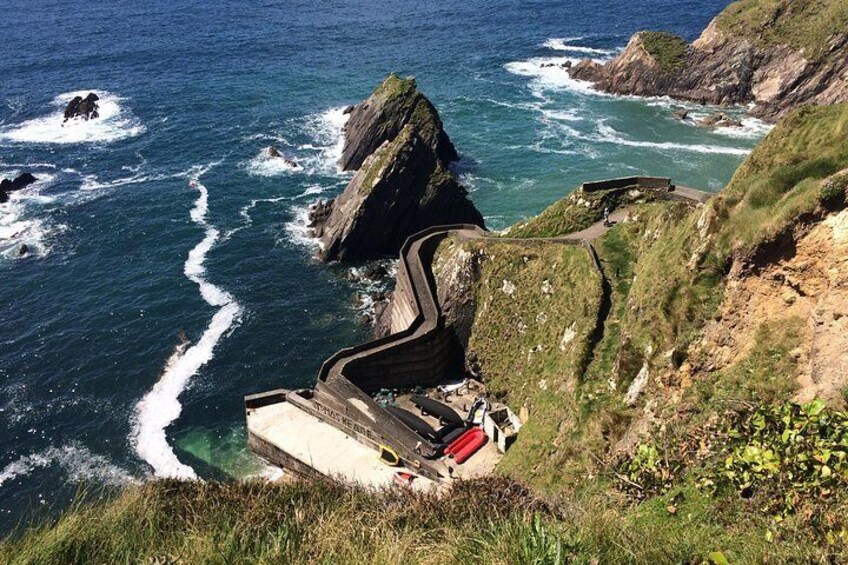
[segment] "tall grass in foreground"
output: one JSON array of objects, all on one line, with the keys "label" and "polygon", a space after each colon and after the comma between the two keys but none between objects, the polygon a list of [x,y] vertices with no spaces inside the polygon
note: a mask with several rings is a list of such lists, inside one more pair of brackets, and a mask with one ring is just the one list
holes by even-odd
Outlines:
[{"label": "tall grass in foreground", "polygon": [[666,501],[657,497],[634,508],[603,494],[584,494],[567,501],[540,500],[518,484],[503,478],[461,482],[447,496],[423,495],[397,490],[374,493],[330,483],[267,484],[257,483],[234,484],[162,481],[131,488],[110,502],[76,506],[55,523],[31,528],[0,542],[0,563],[414,563],[488,563],[511,564],[601,563],[702,563],[719,550],[733,563],[808,561],[823,559],[828,552],[807,543],[802,533],[789,531],[770,543],[765,542],[765,519],[747,515],[744,506],[737,502],[717,504],[694,493],[676,494],[677,512],[669,514]]}]

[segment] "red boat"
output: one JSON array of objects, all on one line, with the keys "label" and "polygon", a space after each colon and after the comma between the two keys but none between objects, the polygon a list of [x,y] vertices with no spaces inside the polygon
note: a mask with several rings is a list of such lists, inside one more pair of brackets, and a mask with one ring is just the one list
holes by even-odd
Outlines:
[{"label": "red boat", "polygon": [[462,464],[467,460],[486,444],[488,440],[486,434],[481,431],[481,433],[477,434],[458,451],[454,456],[454,460],[456,464]]},{"label": "red boat", "polygon": [[463,434],[456,440],[448,446],[444,453],[449,456],[454,456],[468,444],[480,435],[485,436],[485,433],[479,428],[475,427],[470,429]]}]

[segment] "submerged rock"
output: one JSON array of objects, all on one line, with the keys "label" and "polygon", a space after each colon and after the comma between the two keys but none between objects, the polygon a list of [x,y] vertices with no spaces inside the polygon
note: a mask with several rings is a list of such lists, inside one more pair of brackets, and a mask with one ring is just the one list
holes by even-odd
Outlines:
[{"label": "submerged rock", "polygon": [[22,244],[19,249],[18,252],[18,258],[22,258],[28,255],[29,253],[29,248],[26,244]]},{"label": "submerged rock", "polygon": [[345,127],[345,139],[342,156],[339,164],[342,170],[358,170],[366,158],[385,142],[393,140],[407,124],[412,124],[417,133],[444,165],[458,159],[458,154],[443,128],[442,122],[434,106],[417,88],[414,78],[401,78],[391,73],[367,100],[351,109],[349,119]]},{"label": "submerged rock", "polygon": [[81,117],[86,120],[99,117],[99,107],[97,103],[100,98],[93,92],[88,94],[85,98],[78,96],[74,97],[67,105],[64,112],[64,121],[77,117]]},{"label": "submerged rock", "polygon": [[699,124],[706,127],[740,127],[744,124],[723,112],[716,112],[705,118],[700,120]]}]

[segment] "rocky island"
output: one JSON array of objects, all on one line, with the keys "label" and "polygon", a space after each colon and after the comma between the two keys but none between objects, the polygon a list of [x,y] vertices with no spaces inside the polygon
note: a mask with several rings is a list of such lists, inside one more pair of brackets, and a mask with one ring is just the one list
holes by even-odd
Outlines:
[{"label": "rocky island", "polygon": [[341,195],[330,201],[319,202],[310,213],[310,227],[323,246],[319,256],[326,261],[352,261],[372,259],[396,254],[409,236],[428,227],[441,224],[466,223],[484,226],[483,218],[468,198],[467,192],[447,167],[459,157],[444,129],[437,111],[418,89],[415,80],[391,74],[364,103],[352,108],[345,130],[345,142],[340,166],[345,170],[356,170],[354,176]]},{"label": "rocky island", "polygon": [[574,78],[592,82],[600,90],[616,94],[647,96],[669,96],[676,99],[711,105],[752,105],[749,114],[772,122],[792,109],[807,104],[833,104],[848,101],[848,5],[842,0],[825,0],[814,2],[765,2],[761,0],[741,0],[732,4],[710,23],[697,40],[690,45],[682,38],[671,33],[646,31],[633,36],[622,53],[605,64],[586,59],[566,70]]}]

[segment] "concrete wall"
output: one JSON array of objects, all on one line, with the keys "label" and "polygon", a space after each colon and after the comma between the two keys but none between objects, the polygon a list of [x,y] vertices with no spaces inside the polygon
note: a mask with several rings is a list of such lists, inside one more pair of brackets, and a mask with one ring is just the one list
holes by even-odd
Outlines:
[{"label": "concrete wall", "polygon": [[637,186],[643,188],[668,190],[671,186],[671,179],[663,177],[645,177],[633,176],[585,183],[581,186],[581,190],[585,192],[590,192],[604,190],[618,189]]}]

